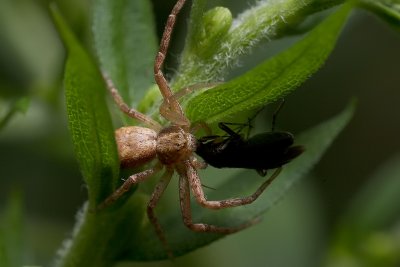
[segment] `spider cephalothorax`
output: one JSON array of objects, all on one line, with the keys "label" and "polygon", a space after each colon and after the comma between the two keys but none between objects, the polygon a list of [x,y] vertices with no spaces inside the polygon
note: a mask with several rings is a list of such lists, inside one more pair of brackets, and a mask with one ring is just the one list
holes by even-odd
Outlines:
[{"label": "spider cephalothorax", "polygon": [[196,138],[190,133],[184,131],[181,127],[174,125],[164,128],[158,133],[156,151],[157,149],[157,157],[162,164],[169,165],[174,164],[182,161],[189,158],[193,153],[196,149]]}]

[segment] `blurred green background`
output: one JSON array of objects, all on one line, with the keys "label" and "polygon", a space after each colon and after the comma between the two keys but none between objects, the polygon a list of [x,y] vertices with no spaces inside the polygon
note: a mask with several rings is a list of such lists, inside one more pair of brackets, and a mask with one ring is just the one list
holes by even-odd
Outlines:
[{"label": "blurred green background", "polygon": [[[355,197],[369,178],[382,166],[391,160],[395,169],[400,160],[393,161],[400,153],[400,106],[397,102],[400,98],[400,33],[375,16],[365,11],[358,10],[353,13],[342,34],[336,48],[323,68],[286,99],[286,104],[278,119],[278,127],[295,133],[308,128],[338,113],[353,96],[358,98],[358,108],[352,121],[309,176],[291,190],[287,197],[266,215],[262,223],[250,229],[225,238],[166,265],[223,266],[321,266],[328,251],[332,250],[332,240],[337,239],[337,227]],[[26,114],[18,113],[0,130],[0,213],[4,219],[6,207],[15,191],[21,195],[23,209],[20,242],[23,249],[19,256],[21,264],[47,266],[52,262],[63,240],[70,235],[74,222],[75,213],[86,198],[86,191],[73,154],[71,140],[68,133],[62,87],[62,74],[65,52],[51,21],[48,11],[49,0],[0,0],[0,118],[4,117],[17,100],[27,95],[31,100]],[[90,1],[70,0],[55,1],[82,42],[91,50],[90,11]],[[240,67],[232,73],[232,77],[253,66],[268,55],[286,45],[287,40],[280,40],[253,50],[253,55],[244,58]],[[152,0],[157,20],[157,33],[161,35],[164,23],[175,1],[171,0],[158,1]],[[172,47],[166,67],[171,71],[174,67],[185,36],[185,27],[179,27],[173,39]],[[229,7],[235,15],[248,6],[247,1],[216,1],[216,4]],[[400,214],[394,214],[392,220],[384,225],[383,230],[392,229],[395,225],[399,230]],[[3,238],[14,225],[8,225],[2,220]],[[377,189],[370,197],[383,197]],[[134,264],[151,267],[152,263]],[[170,187],[169,191],[176,194],[176,188]],[[135,265],[126,263],[120,266]],[[185,8],[186,15],[190,9]]]}]

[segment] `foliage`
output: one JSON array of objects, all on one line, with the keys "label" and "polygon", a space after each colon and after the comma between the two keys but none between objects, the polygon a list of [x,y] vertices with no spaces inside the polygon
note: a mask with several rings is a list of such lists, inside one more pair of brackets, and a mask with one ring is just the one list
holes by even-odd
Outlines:
[{"label": "foliage", "polygon": [[29,106],[29,99],[26,97],[22,97],[13,103],[13,104],[2,118],[0,118],[0,130],[7,125],[7,124],[13,116],[17,113],[26,113]]},{"label": "foliage", "polygon": [[[151,226],[144,217],[147,195],[138,190],[120,201],[112,208],[99,212],[93,212],[94,208],[120,184],[119,164],[113,133],[114,129],[106,99],[104,84],[99,70],[106,71],[120,90],[125,101],[149,113],[158,120],[162,121],[157,112],[160,96],[153,83],[152,66],[157,47],[154,18],[149,0],[123,1],[94,0],[92,5],[93,17],[92,25],[95,53],[88,51],[78,40],[56,7],[51,8],[53,19],[67,51],[67,56],[64,73],[65,96],[69,128],[77,160],[83,177],[88,189],[88,201],[79,212],[72,237],[64,243],[57,260],[57,266],[109,266],[118,261],[148,261],[165,259],[166,255]],[[260,1],[233,19],[230,9],[223,7],[208,9],[207,0],[195,0],[192,5],[187,35],[178,68],[171,80],[171,87],[176,91],[187,86],[204,83],[206,88],[197,91],[184,99],[182,105],[191,122],[203,121],[213,125],[221,121],[229,121],[240,113],[253,111],[287,96],[323,66],[332,51],[349,16],[354,8],[366,8],[399,30],[399,0],[360,1],[328,0],[304,0]],[[340,114],[300,134],[295,140],[306,147],[306,152],[292,163],[285,167],[282,173],[259,201],[249,207],[226,210],[216,213],[195,207],[195,219],[230,226],[264,214],[299,180],[316,164],[330,145],[351,119],[356,105],[352,102]],[[372,194],[366,191],[349,214],[354,216],[344,216],[343,223],[338,226],[338,240],[334,240],[327,264],[336,264],[348,251],[359,250],[358,244],[365,240],[359,237],[366,233],[369,242],[375,238],[390,239],[388,234],[381,235],[376,230],[380,223],[370,219],[395,220],[390,216],[397,212],[394,206],[386,203],[397,203],[397,198],[390,188],[398,188],[393,180],[382,182],[383,191],[388,192],[389,199],[368,203],[373,209],[363,208]],[[176,256],[180,256],[219,239],[222,235],[193,233],[183,226],[179,213],[164,209],[157,213],[163,225],[173,225],[166,229],[166,235]],[[251,53],[252,49],[271,41],[294,35],[297,39],[290,47],[268,58],[247,72],[228,79],[230,72],[236,68],[243,57]],[[223,195],[249,195],[257,186],[260,180],[246,173],[247,180],[239,178],[244,174],[238,171],[220,185],[221,189],[208,195],[210,199],[216,199]],[[0,121],[0,129],[18,111],[23,111],[26,99],[20,99]],[[397,264],[395,240],[389,240],[390,248],[384,251],[388,264]],[[370,262],[376,262],[380,255],[372,255],[372,245],[359,253],[360,258],[366,255]],[[182,24],[184,20],[180,15],[177,22]],[[362,234],[353,229],[365,229]],[[379,175],[392,177],[387,173]],[[211,90],[207,84],[213,84]]]},{"label": "foliage", "polygon": [[[233,20],[228,9],[217,7],[205,12],[206,1],[198,0],[193,3],[188,35],[178,70],[171,86],[176,89],[202,82],[208,83],[219,81],[236,62],[262,40],[282,37],[289,26],[293,27],[312,13],[306,9],[318,10],[318,1],[262,1]],[[211,89],[198,92],[184,102],[185,109],[191,121],[203,121],[210,123],[226,120],[233,115],[248,110],[254,110],[283,97],[296,88],[323,65],[332,50],[350,12],[356,3],[350,2],[344,4],[311,30],[295,44],[240,76]],[[110,123],[104,99],[100,76],[93,62],[73,37],[57,11],[52,9],[56,23],[69,52],[65,73],[65,82],[70,128],[83,174],[89,189],[89,205],[92,206],[112,191],[109,180],[116,186],[117,162]],[[94,2],[94,25],[95,45],[102,69],[108,72],[129,103],[134,103],[134,94],[143,95],[140,90],[151,87],[151,67],[156,48],[151,11],[147,1],[109,1],[99,0]],[[137,222],[143,215],[143,203],[140,199],[140,194],[136,193],[124,207],[94,214],[86,206],[83,210],[70,247],[66,250],[60,262],[60,266],[86,265],[105,266],[111,262],[125,260],[152,260],[165,258],[165,253],[155,238],[151,225],[147,224],[126,227],[126,221]],[[332,141],[348,122],[353,110],[352,104],[344,113],[301,135],[299,141],[307,147],[307,152],[285,169],[269,194],[250,209],[234,209],[222,212],[217,215],[198,210],[198,219],[204,221],[215,221],[223,225],[229,225],[253,218],[268,210],[280,196],[286,193],[292,184],[315,164]],[[167,216],[164,211],[166,219],[161,221],[175,226],[166,229],[174,254],[178,256],[218,239],[221,235],[204,235],[192,233],[184,228],[177,214]],[[241,179],[233,178],[221,187],[228,192],[235,188],[241,188],[240,193],[249,193],[243,188],[251,188],[252,180],[246,181],[246,187],[240,187]],[[124,232],[123,246],[108,246],[114,237],[108,234],[98,235],[111,231]],[[107,248],[107,253],[99,253],[99,246],[92,248],[86,244],[94,238],[102,250]],[[322,1],[319,10],[336,4]],[[148,104],[158,103],[147,99]],[[97,223],[101,218],[102,224]]]},{"label": "foliage", "polygon": [[398,154],[383,165],[373,174],[355,197],[346,213],[342,215],[341,221],[336,226],[336,232],[330,248],[326,262],[326,266],[365,266],[369,267],[376,266],[397,266],[400,262],[400,250],[399,219],[400,209],[398,205],[399,199],[398,189],[400,188],[400,180],[398,179],[400,172],[400,159]]}]

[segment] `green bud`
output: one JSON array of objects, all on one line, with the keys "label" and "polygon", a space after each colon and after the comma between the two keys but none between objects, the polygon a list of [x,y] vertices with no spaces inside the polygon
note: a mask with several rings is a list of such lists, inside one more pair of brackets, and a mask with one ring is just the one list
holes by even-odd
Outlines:
[{"label": "green bud", "polygon": [[203,16],[202,21],[200,28],[199,34],[196,38],[196,43],[195,41],[196,49],[198,54],[205,58],[212,55],[216,48],[221,44],[221,40],[228,32],[231,26],[232,22],[232,15],[229,9],[222,7],[216,7],[206,12]]}]

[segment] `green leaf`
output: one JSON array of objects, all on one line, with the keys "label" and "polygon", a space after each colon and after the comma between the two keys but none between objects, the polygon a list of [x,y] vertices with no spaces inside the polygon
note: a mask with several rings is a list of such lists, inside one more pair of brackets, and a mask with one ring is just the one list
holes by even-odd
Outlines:
[{"label": "green leaf", "polygon": [[28,111],[29,103],[30,99],[27,97],[23,97],[15,101],[15,102],[2,118],[0,118],[0,130],[3,129],[16,113],[26,113],[27,109]]},{"label": "green leaf", "polygon": [[313,13],[327,9],[343,3],[347,1],[348,0],[312,0],[310,4],[307,8],[307,13],[311,14]]},{"label": "green leaf", "polygon": [[117,178],[119,167],[118,157],[114,137],[114,131],[108,111],[105,99],[105,87],[101,76],[93,61],[76,39],[55,7],[53,5],[52,10],[53,18],[66,47],[68,52],[65,69],[64,81],[68,121],[70,131],[77,159],[84,179],[88,186],[89,202],[92,207],[112,191],[112,181],[117,182]]},{"label": "green leaf", "polygon": [[360,0],[359,2],[360,6],[369,10],[383,18],[385,20],[398,30],[400,30],[400,1],[398,0]]},{"label": "green leaf", "polygon": [[[261,1],[257,1],[255,5],[249,8],[232,20],[230,12],[225,8],[217,7],[205,13],[205,0],[194,1],[191,16],[191,22],[188,33],[185,48],[182,54],[178,74],[173,81],[173,88],[177,90],[186,86],[198,83],[208,83],[223,80],[226,73],[229,69],[236,66],[241,56],[250,53],[252,48],[259,44],[262,41],[268,41],[285,36],[285,32],[292,30],[309,15],[321,10],[326,9],[339,4],[345,0],[327,0],[323,1],[315,0],[309,0]],[[213,40],[214,36],[218,36],[218,41]],[[212,21],[218,21],[218,24],[213,23]],[[193,22],[196,23],[193,27]]]},{"label": "green leaf", "polygon": [[26,256],[26,248],[24,245],[25,238],[24,227],[23,203],[22,196],[20,191],[12,191],[9,195],[6,204],[5,209],[1,211],[0,222],[0,266],[22,266],[24,262],[28,260]]},{"label": "green leaf", "polygon": [[[6,1],[1,1],[0,10],[1,60],[7,63],[7,72],[11,71],[15,73],[18,82],[16,86],[20,87],[30,85],[45,87],[52,86],[59,73],[59,63],[62,58],[62,48],[59,44],[47,14],[45,10],[40,7],[40,2],[27,0],[13,1]],[[19,91],[23,88],[19,88]]]},{"label": "green leaf", "polygon": [[117,1],[101,0],[95,0],[93,3],[93,29],[95,46],[102,69],[106,71],[127,102],[132,105],[134,98],[136,102],[143,97],[146,90],[154,83],[153,74],[153,66],[157,48],[157,41],[151,2],[148,0],[121,0]]},{"label": "green leaf", "polygon": [[[68,55],[65,70],[65,86],[68,121],[76,154],[84,179],[88,186],[89,204],[85,204],[82,210],[78,215],[72,239],[64,242],[64,246],[59,252],[60,257],[57,262],[57,266],[94,266],[99,267],[111,265],[127,245],[127,239],[135,239],[133,235],[136,224],[140,223],[142,214],[141,210],[135,206],[142,206],[140,201],[128,202],[121,207],[103,212],[94,212],[94,207],[102,200],[111,193],[118,181],[119,162],[114,137],[114,132],[105,101],[105,90],[103,80],[92,60],[78,42],[63,20],[57,9],[53,5],[52,10],[53,18],[68,50]],[[132,221],[126,220],[131,217]]]},{"label": "green leaf", "polygon": [[[343,112],[331,119],[299,135],[297,143],[304,145],[306,150],[300,157],[284,167],[282,172],[277,179],[255,203],[245,206],[216,211],[211,211],[200,207],[192,202],[194,222],[205,222],[223,226],[234,226],[260,216],[277,203],[288,190],[316,164],[333,141],[351,119],[355,106],[353,102]],[[171,209],[163,213],[158,212],[158,217],[163,225],[166,236],[176,256],[182,255],[212,242],[224,236],[220,234],[194,233],[186,228],[183,224],[181,215],[178,211],[171,214]],[[165,252],[155,234],[152,226],[147,221],[137,232],[136,238],[132,240],[129,252],[120,260],[158,260],[166,257]],[[254,192],[262,181],[255,171],[251,170],[238,172],[214,191],[208,193],[208,199],[221,199],[236,196],[247,196]],[[213,177],[221,176],[221,173],[228,170],[213,169]]]},{"label": "green leaf", "polygon": [[[53,8],[53,16],[68,51],[68,57],[65,69],[65,87],[69,125],[79,164],[89,190],[89,203],[77,217],[77,223],[73,232],[72,240],[66,242],[58,266],[109,266],[116,261],[129,260],[153,260],[165,258],[166,254],[155,234],[152,226],[144,217],[146,205],[142,194],[136,193],[123,205],[98,212],[91,211],[95,205],[112,191],[113,185],[117,184],[118,162],[112,126],[104,98],[105,91],[101,76],[90,57],[81,46],[65,24],[59,13]],[[147,89],[151,83],[152,71],[145,70],[152,67],[155,52],[151,51],[156,42],[151,40],[154,36],[150,30],[151,13],[147,2],[96,0],[94,4],[94,34],[101,65],[110,75],[128,101],[132,102],[131,90]],[[217,213],[198,208],[194,209],[195,219],[229,226],[258,216],[273,205],[301,175],[312,167],[351,116],[351,107],[345,113],[306,134],[299,138],[300,143],[306,146],[307,152],[287,167],[265,196],[254,205],[223,211]],[[273,67],[282,70],[298,71],[300,76],[305,75],[300,69],[313,67],[312,71],[307,71],[308,76],[321,65],[331,50],[350,9],[348,6],[319,26],[320,30],[312,33],[294,49],[289,51],[286,56],[280,56],[287,61],[273,63]],[[196,234],[185,228],[177,208],[175,211],[166,210],[167,214],[158,214],[167,235],[176,256],[181,255],[211,242],[223,236],[214,234]],[[222,189],[210,195],[210,198],[230,197],[233,191],[246,195],[260,184],[260,177],[246,173],[246,179],[235,177],[221,185]],[[226,34],[229,24],[229,14],[226,9],[216,9],[197,19],[206,19],[212,27],[222,26],[213,38]],[[298,82],[299,76],[276,80],[273,84]],[[194,1],[194,6],[198,3],[198,13],[202,16],[206,0]],[[124,19],[126,14],[132,18],[144,16],[144,24]],[[248,103],[254,107],[262,105],[266,102],[256,97]],[[298,56],[312,57],[314,63],[296,58],[296,51]],[[215,16],[221,12],[225,14],[221,25]],[[232,90],[237,93],[236,83],[232,82]],[[317,47],[315,53],[309,49],[313,44]],[[203,121],[206,113],[197,117]],[[296,69],[291,61],[299,63]],[[278,68],[286,62],[287,67]],[[261,92],[262,85],[255,89]],[[239,103],[247,103],[242,98]],[[146,99],[149,104],[153,98]],[[253,84],[246,84],[246,89]],[[200,28],[193,27],[194,32]],[[214,115],[214,121],[218,121]]]},{"label": "green leaf", "polygon": [[107,210],[100,212],[94,212],[89,209],[87,204],[84,205],[81,211],[79,211],[76,217],[76,222],[71,239],[63,241],[63,247],[58,251],[59,257],[56,266],[61,267],[74,267],[79,266],[92,267],[106,267],[111,266],[117,261],[121,260],[132,240],[137,240],[136,236],[136,232],[139,228],[144,216],[143,208],[147,204],[136,193],[133,198],[117,209]]},{"label": "green leaf", "polygon": [[380,231],[384,228],[393,224],[399,220],[400,208],[398,204],[400,201],[400,178],[400,156],[398,155],[386,163],[374,173],[369,181],[361,190],[357,195],[352,203],[351,208],[347,213],[345,219],[345,223],[352,225],[354,228],[352,234],[359,233],[359,236],[364,236],[373,231]]},{"label": "green leaf", "polygon": [[213,123],[221,121],[237,113],[258,108],[283,97],[302,83],[321,67],[333,49],[342,28],[351,9],[352,5],[346,4],[339,10],[329,17],[300,41],[290,48],[258,66],[241,76],[221,85],[206,91],[190,99],[187,104],[186,113],[191,121],[204,121],[208,123]]},{"label": "green leaf", "polygon": [[354,266],[398,266],[400,259],[399,219],[400,209],[398,204],[400,201],[400,155],[396,155],[379,168],[355,196],[347,212],[343,215],[336,228],[333,241],[327,254],[326,266],[343,266],[345,263],[352,262]]}]

